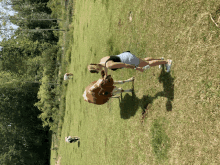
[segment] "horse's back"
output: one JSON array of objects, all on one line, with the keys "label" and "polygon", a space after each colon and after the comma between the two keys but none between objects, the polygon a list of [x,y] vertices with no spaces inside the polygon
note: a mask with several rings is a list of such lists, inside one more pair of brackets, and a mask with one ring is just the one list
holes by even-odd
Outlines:
[{"label": "horse's back", "polygon": [[86,93],[87,100],[88,102],[93,103],[99,105],[105,104],[110,98],[108,97],[104,97],[106,96],[99,95],[99,91],[101,90],[101,87],[97,87],[93,89],[91,93],[89,92],[90,90],[97,81],[93,81],[95,82],[90,83],[90,85],[86,87],[87,95]]}]

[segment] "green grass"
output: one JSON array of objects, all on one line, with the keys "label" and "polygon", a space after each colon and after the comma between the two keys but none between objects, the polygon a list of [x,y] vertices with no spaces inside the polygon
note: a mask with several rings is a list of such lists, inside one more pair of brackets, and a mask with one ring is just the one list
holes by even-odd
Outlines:
[{"label": "green grass", "polygon": [[151,131],[152,141],[151,140],[153,151],[160,163],[162,163],[163,160],[167,159],[167,153],[170,146],[170,140],[163,127],[164,123],[160,123],[163,122],[164,122],[164,120],[159,118],[154,121],[151,127]]},{"label": "green grass", "polygon": [[[130,0],[122,1],[97,0],[91,1],[87,0],[81,1],[76,0],[74,6],[74,16],[67,26],[72,26],[61,41],[67,44],[65,48],[65,59],[67,63],[66,71],[74,73],[74,78],[67,83],[65,113],[57,155],[61,157],[61,164],[87,164],[107,164],[111,165],[116,164],[220,164],[219,147],[219,119],[220,115],[219,110],[220,100],[219,83],[220,73],[219,69],[220,57],[220,46],[219,37],[220,31],[211,20],[209,14],[210,12],[217,23],[218,17],[218,10],[220,3],[216,0],[187,1],[179,0],[162,1],[140,0],[134,1]],[[145,73],[127,69],[110,72],[115,80],[122,80],[135,76],[135,94],[123,94],[121,100],[113,99],[106,104],[101,106],[90,104],[84,101],[82,95],[85,88],[89,83],[98,79],[99,75],[89,73],[86,67],[90,63],[98,63],[101,58],[108,55],[114,55],[129,50],[139,57],[161,57],[174,60],[170,75],[157,67],[153,67]],[[81,137],[81,143],[69,144],[65,143],[63,138],[68,135]],[[121,85],[124,89],[132,87],[131,83]],[[131,23],[128,18],[130,10],[133,14]],[[146,116],[142,119],[142,113],[146,110]],[[68,13],[63,12],[67,19]],[[51,164],[55,163],[51,158]]]}]

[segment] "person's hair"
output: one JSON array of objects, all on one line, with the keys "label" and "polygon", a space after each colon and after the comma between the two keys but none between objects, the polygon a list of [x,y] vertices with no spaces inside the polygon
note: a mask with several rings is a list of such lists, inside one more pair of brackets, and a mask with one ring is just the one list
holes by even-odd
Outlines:
[{"label": "person's hair", "polygon": [[98,66],[97,64],[90,64],[89,66],[88,64],[88,69],[90,72],[91,73],[97,73],[98,75],[99,71],[97,70]]}]

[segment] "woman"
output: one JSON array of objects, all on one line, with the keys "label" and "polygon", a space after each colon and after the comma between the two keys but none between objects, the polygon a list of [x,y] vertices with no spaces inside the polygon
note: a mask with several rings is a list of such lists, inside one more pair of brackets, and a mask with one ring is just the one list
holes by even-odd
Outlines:
[{"label": "woman", "polygon": [[142,72],[150,67],[165,64],[166,66],[166,71],[169,72],[170,72],[172,61],[173,60],[163,60],[163,58],[159,59],[155,59],[150,57],[142,59],[141,59],[130,53],[130,51],[126,51],[128,52],[124,52],[118,55],[112,56],[108,56],[104,57],[101,59],[99,64],[90,64],[88,67],[89,71],[92,73],[98,73],[104,69],[107,76],[107,69],[110,69],[114,71],[118,69],[127,68],[135,69]]}]

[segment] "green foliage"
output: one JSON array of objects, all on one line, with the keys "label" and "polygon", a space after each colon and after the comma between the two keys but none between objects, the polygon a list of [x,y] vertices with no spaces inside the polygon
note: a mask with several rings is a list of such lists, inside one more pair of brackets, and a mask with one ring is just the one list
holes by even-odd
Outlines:
[{"label": "green foliage", "polygon": [[[3,153],[2,161],[6,164],[13,164],[13,162],[18,162],[16,163],[24,164],[30,161],[31,163],[31,155],[27,152],[31,152],[32,154],[36,154],[43,158],[41,162],[44,162],[46,159],[43,153],[37,153],[39,152],[33,149],[36,148],[41,147],[42,143],[41,141],[47,138],[45,134],[48,130],[42,128],[42,122],[36,117],[41,112],[35,107],[33,105],[37,100],[37,92],[39,87],[39,83],[25,83],[21,80],[17,79],[16,81],[10,81],[6,83],[2,83],[0,87],[0,92],[1,100],[0,104],[1,108],[0,114],[0,118],[2,122],[0,126],[1,128],[0,133],[1,141],[5,141],[2,144],[0,153]],[[32,162],[36,162],[37,157],[32,158]],[[6,77],[11,75],[5,74]],[[47,147],[46,143],[44,147]]]},{"label": "green foliage", "polygon": [[42,60],[41,61],[42,52],[51,44],[45,43],[41,43],[37,41],[33,41],[28,38],[25,36],[18,36],[18,37],[14,39],[5,40],[1,42],[1,46],[3,47],[1,53],[1,70],[8,71],[21,75],[29,75],[29,73],[31,73],[33,77],[34,77],[38,70],[40,69]]},{"label": "green foliage", "polygon": [[[30,165],[39,164],[39,165],[48,164],[49,152],[50,144],[49,140],[50,136],[49,131],[49,125],[54,131],[58,124],[53,119],[57,113],[59,108],[56,93],[56,81],[57,79],[55,73],[57,74],[57,53],[58,47],[56,46],[58,38],[54,36],[53,31],[43,31],[33,32],[21,30],[17,30],[14,35],[12,35],[10,39],[4,39],[0,44],[2,48],[0,52],[0,104],[1,108],[0,113],[0,139],[3,143],[0,144],[0,164],[7,165],[20,164],[18,165],[26,164]],[[19,13],[12,18],[20,19],[20,20],[13,21],[11,16],[11,21],[20,26],[20,29],[50,28],[57,28],[57,24],[56,21],[25,21],[21,19],[28,19],[50,18],[51,11],[46,5],[49,0],[33,1],[29,0],[25,1],[12,0],[13,8]],[[38,92],[43,101],[39,102],[37,95]],[[38,102],[39,110],[34,104]],[[39,116],[44,120],[43,122],[37,117]],[[46,112],[40,113],[46,108]],[[40,89],[40,84],[42,85]]]},{"label": "green foliage", "polygon": [[59,18],[59,17],[62,13],[62,6],[61,1],[57,0],[50,0],[47,4],[47,5],[52,11],[51,16],[55,18]]},{"label": "green foliage", "polygon": [[38,116],[42,121],[43,123],[43,127],[47,126],[51,127],[52,130],[56,130],[54,129],[57,128],[57,124],[58,122],[56,117],[59,109],[58,95],[56,89],[58,84],[56,82],[56,78],[55,76],[57,71],[56,70],[56,66],[57,62],[56,59],[58,48],[57,46],[50,46],[50,48],[49,48],[43,52],[42,56],[44,63],[43,72],[43,76],[41,80],[42,84],[41,85],[38,93],[38,97],[39,101],[35,104],[42,113]]}]

